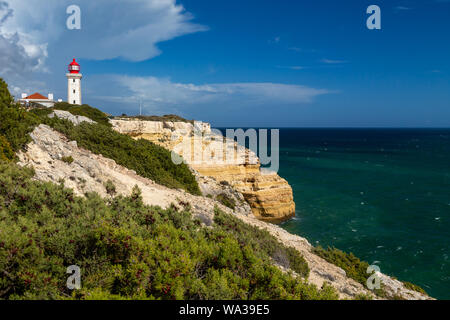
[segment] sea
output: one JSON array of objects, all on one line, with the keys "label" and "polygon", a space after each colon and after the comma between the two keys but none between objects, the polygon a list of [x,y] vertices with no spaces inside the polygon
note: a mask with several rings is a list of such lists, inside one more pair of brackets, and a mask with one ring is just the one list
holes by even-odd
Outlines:
[{"label": "sea", "polygon": [[322,129],[286,128],[280,130],[280,143],[279,152],[280,162],[279,175],[286,179],[293,188],[296,211],[295,217],[280,226],[286,230],[306,238],[311,244],[326,247],[335,247],[344,251],[353,253],[362,260],[378,266],[383,273],[420,285],[430,295],[438,299],[450,299],[450,129]]}]

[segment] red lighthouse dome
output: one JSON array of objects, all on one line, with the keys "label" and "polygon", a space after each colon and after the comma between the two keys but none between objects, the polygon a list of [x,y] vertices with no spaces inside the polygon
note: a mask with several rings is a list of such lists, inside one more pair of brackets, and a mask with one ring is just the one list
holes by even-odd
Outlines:
[{"label": "red lighthouse dome", "polygon": [[80,66],[76,61],[74,58],[73,60],[69,65],[68,69],[70,73],[79,73],[80,71]]}]

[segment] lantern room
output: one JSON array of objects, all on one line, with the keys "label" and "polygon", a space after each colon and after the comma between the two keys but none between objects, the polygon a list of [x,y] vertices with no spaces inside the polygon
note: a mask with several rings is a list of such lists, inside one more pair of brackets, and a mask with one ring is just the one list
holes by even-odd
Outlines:
[{"label": "lantern room", "polygon": [[73,61],[69,64],[68,71],[71,73],[79,73],[80,71],[80,66],[76,61],[74,58]]}]

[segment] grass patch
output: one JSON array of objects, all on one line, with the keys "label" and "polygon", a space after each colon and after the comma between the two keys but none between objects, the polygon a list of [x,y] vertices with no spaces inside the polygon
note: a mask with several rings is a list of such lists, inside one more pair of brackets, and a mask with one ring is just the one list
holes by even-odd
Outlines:
[{"label": "grass patch", "polygon": [[61,160],[62,161],[70,165],[71,164],[75,161],[74,160],[72,156],[67,156],[69,157],[62,157]]},{"label": "grass patch", "polygon": [[220,194],[218,194],[215,199],[225,206],[233,210],[235,209],[236,205],[236,204],[235,200],[224,193]]}]

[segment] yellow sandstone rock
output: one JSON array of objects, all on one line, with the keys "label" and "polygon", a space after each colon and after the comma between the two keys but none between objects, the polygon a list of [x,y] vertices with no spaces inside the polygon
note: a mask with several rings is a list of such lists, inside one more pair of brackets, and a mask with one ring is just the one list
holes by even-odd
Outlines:
[{"label": "yellow sandstone rock", "polygon": [[[194,125],[187,122],[166,122],[135,120],[111,120],[114,129],[122,133],[128,134],[137,139],[142,138],[176,152],[183,156],[186,162],[201,175],[211,177],[220,182],[229,184],[242,194],[251,207],[253,213],[258,219],[269,222],[278,223],[295,216],[295,206],[292,189],[288,182],[277,174],[272,172],[264,172],[260,167],[259,161],[255,155],[247,149],[239,155],[235,155],[234,163],[219,163],[210,159],[211,155],[205,150],[226,150],[225,144],[222,139],[211,140],[194,137]],[[194,151],[188,155],[175,149],[182,139],[188,138]],[[201,130],[207,133],[211,133],[210,124],[200,123]],[[238,151],[241,147],[234,144],[234,148]]]}]

